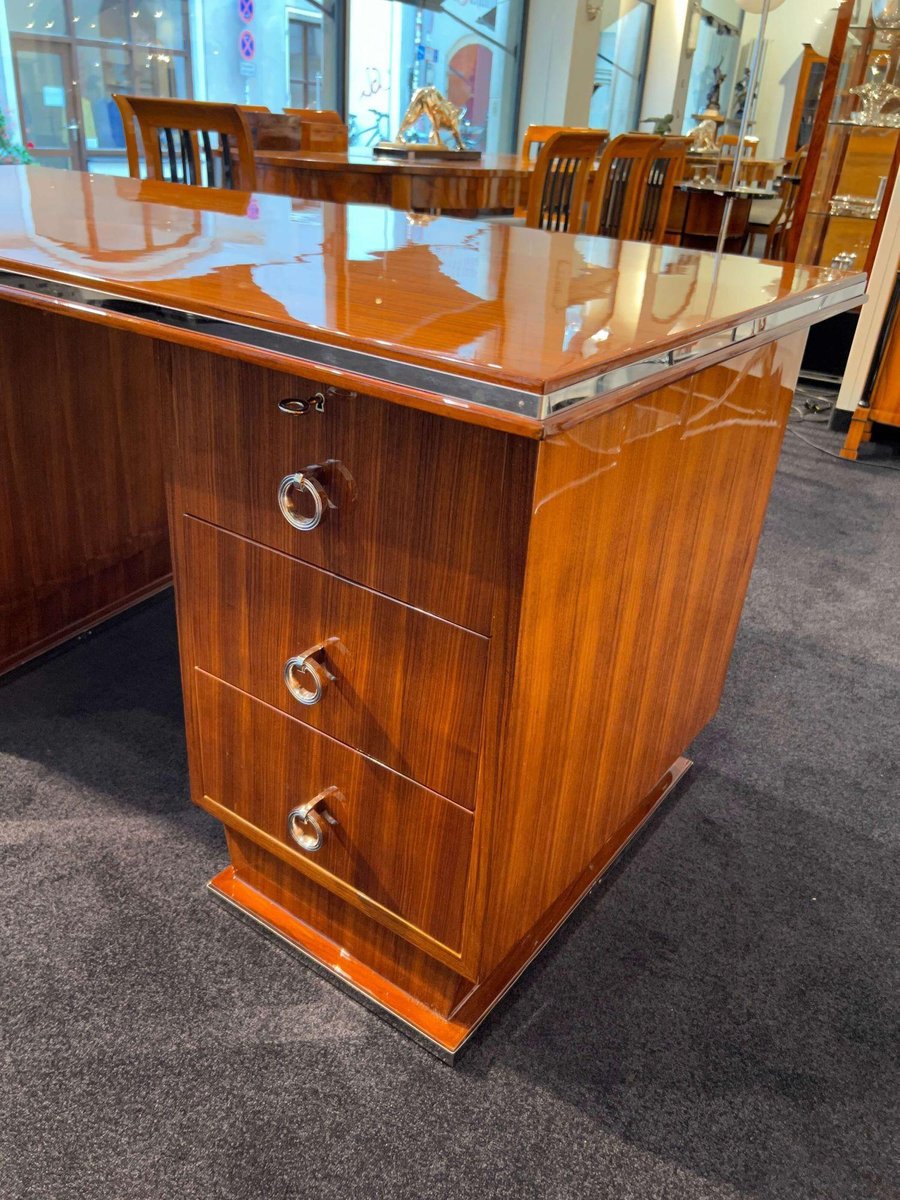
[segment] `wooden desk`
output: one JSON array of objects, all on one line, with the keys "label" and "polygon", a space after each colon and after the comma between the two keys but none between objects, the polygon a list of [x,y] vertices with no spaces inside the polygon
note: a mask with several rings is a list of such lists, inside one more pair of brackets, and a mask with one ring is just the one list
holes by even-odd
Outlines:
[{"label": "wooden desk", "polygon": [[[689,766],[682,752],[716,712],[810,322],[857,305],[864,280],[805,267],[440,218],[422,227],[399,212],[204,191],[33,168],[0,170],[0,305],[4,439],[3,612],[49,605],[80,554],[86,560],[71,592],[88,612],[92,578],[114,579],[118,561],[156,544],[155,524],[141,537],[131,486],[149,454],[154,471],[143,485],[161,505],[160,460],[167,475],[193,799],[224,823],[232,862],[211,884],[215,895],[450,1058]],[[120,580],[123,601],[135,593],[127,571]]]},{"label": "wooden desk", "polygon": [[527,204],[528,185],[533,165],[525,164],[519,155],[484,155],[480,161],[459,162],[455,160],[423,162],[377,157],[371,150],[351,149],[342,153],[311,153],[260,150],[256,153],[257,181],[260,190],[304,199],[384,205],[397,209],[454,213],[503,212]]}]

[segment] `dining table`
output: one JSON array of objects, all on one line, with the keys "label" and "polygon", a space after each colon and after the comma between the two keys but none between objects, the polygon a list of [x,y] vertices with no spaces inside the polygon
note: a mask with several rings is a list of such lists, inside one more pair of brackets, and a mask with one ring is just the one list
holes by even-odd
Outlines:
[{"label": "dining table", "polygon": [[484,154],[477,160],[464,161],[449,155],[432,159],[380,156],[373,148],[353,148],[339,152],[311,152],[300,150],[257,150],[255,155],[258,189],[302,199],[347,203],[376,204],[407,211],[436,212],[465,216],[512,211],[527,203],[528,188],[534,165],[517,154]]},{"label": "dining table", "polygon": [[[730,182],[733,173],[734,157],[716,153],[698,153],[689,151],[686,157],[686,170],[695,182],[700,182],[704,179],[711,179],[723,184]],[[741,161],[740,183],[747,186],[760,185],[768,185],[778,177],[785,163],[785,159],[765,159],[746,154]]]},{"label": "dining table", "polygon": [[732,187],[718,182],[685,180],[675,187],[666,230],[666,241],[693,249],[715,249],[729,199],[731,203],[724,246],[725,252],[742,254],[747,235],[753,201],[774,198],[778,193],[770,186],[761,185]]}]

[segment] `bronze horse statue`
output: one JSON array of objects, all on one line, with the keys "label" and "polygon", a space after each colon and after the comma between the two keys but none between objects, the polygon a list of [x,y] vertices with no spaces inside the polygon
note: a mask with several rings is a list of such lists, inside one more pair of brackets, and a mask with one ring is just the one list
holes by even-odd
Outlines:
[{"label": "bronze horse statue", "polygon": [[449,130],[455,141],[458,149],[465,149],[459,130],[459,121],[463,111],[442,96],[438,89],[432,86],[426,86],[418,89],[413,95],[397,135],[397,142],[404,140],[404,133],[411,128],[422,115],[427,116],[432,126],[430,142],[437,145],[444,145],[440,136],[440,129]]}]

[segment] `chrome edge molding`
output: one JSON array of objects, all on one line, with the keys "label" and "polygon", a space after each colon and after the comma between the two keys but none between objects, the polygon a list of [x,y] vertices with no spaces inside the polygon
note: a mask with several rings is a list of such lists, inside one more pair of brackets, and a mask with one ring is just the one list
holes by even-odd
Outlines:
[{"label": "chrome edge molding", "polygon": [[411,387],[438,395],[450,403],[473,404],[538,420],[583,401],[601,397],[689,362],[701,364],[703,359],[727,347],[790,324],[805,317],[827,316],[828,311],[863,298],[867,281],[856,279],[823,295],[814,291],[809,297],[769,314],[736,324],[723,331],[690,341],[654,356],[603,372],[579,383],[542,394],[469,378],[461,375],[306,338],[116,295],[96,288],[0,269],[0,286],[126,316],[239,345],[255,347],[310,364],[354,373],[385,383]]}]

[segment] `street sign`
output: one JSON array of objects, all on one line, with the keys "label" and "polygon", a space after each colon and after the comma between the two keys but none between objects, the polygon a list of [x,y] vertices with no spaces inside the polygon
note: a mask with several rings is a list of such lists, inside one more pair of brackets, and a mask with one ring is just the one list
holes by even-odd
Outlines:
[{"label": "street sign", "polygon": [[240,57],[246,62],[252,61],[255,55],[255,40],[253,35],[248,29],[242,31],[239,37],[239,49]]},{"label": "street sign", "polygon": [[238,11],[240,19],[245,23],[249,24],[252,20],[254,16],[254,0],[238,0]]}]

